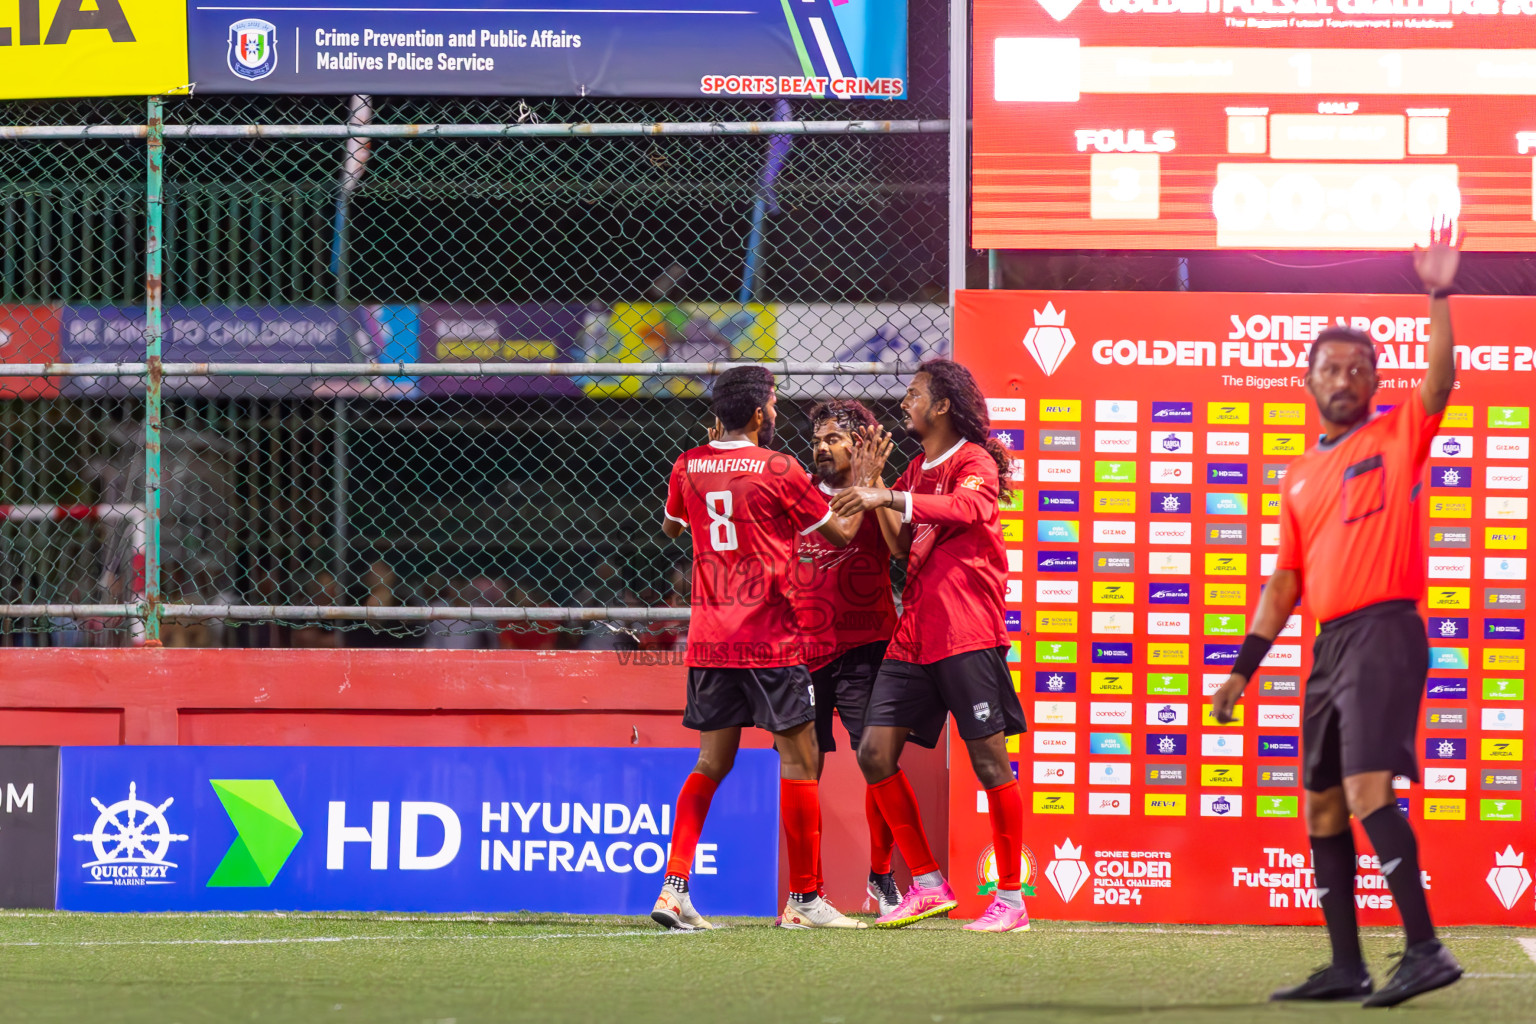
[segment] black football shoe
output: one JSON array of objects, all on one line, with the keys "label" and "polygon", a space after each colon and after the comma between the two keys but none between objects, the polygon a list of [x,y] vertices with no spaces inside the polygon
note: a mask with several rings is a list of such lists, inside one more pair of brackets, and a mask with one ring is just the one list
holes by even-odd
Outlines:
[{"label": "black football shoe", "polygon": [[1405,950],[1391,972],[1390,978],[1381,990],[1367,998],[1362,1004],[1366,1007],[1393,1007],[1413,997],[1453,984],[1463,975],[1463,968],[1449,951],[1437,940],[1429,940],[1412,946]]},{"label": "black football shoe", "polygon": [[1358,1001],[1371,995],[1375,987],[1368,970],[1363,963],[1353,967],[1341,967],[1331,964],[1318,969],[1303,982],[1295,986],[1275,991],[1269,997],[1270,1001]]}]

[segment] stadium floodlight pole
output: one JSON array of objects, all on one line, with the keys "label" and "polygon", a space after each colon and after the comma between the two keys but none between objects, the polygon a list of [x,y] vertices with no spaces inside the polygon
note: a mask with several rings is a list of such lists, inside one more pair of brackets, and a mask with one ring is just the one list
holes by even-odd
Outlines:
[{"label": "stadium floodlight pole", "polygon": [[147,99],[147,135],[145,287],[146,339],[145,461],[144,620],[144,644],[153,647],[160,647],[162,602],[161,587],[161,441],[163,311],[162,272],[163,97],[152,96]]},{"label": "stadium floodlight pole", "polygon": [[966,287],[966,266],[968,255],[968,193],[969,81],[970,59],[969,0],[951,0],[950,9],[949,62],[949,93],[950,97],[949,142],[949,297],[952,317],[956,291]]}]

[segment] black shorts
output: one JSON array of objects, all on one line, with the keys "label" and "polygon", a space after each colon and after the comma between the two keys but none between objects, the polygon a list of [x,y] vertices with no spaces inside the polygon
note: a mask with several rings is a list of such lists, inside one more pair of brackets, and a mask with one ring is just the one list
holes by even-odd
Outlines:
[{"label": "black shorts", "polygon": [[923,747],[934,748],[943,734],[946,716],[953,712],[960,736],[967,741],[986,738],[1001,731],[1010,736],[1026,732],[1025,716],[1006,663],[1007,647],[968,651],[924,665],[886,659],[880,667],[864,722],[866,727],[886,726],[910,729],[909,739]]},{"label": "black shorts", "polygon": [[756,726],[777,734],[815,719],[814,697],[809,670],[801,665],[767,668],[712,668],[690,667],[688,671],[687,700],[683,723],[685,727],[701,731]]},{"label": "black shorts", "polygon": [[835,751],[837,747],[833,731],[834,708],[848,735],[851,748],[857,750],[861,738],[866,711],[887,645],[884,640],[851,649],[827,664],[810,672],[815,693],[816,729],[819,749],[823,752]]},{"label": "black shorts", "polygon": [[1419,781],[1415,742],[1419,709],[1430,664],[1426,628],[1411,600],[1380,602],[1324,623],[1313,647],[1313,668],[1306,687],[1302,727],[1304,789],[1319,792],[1341,785],[1346,776],[1385,770]]}]

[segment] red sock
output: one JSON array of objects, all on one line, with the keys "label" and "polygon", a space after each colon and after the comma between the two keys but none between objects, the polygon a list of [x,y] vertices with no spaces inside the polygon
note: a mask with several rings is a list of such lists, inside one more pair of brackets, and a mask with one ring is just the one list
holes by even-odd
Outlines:
[{"label": "red sock", "polygon": [[993,836],[993,845],[999,878],[998,888],[1002,890],[1019,890],[1021,886],[1020,872],[1023,825],[1023,807],[1016,780],[1011,780],[1003,785],[987,790],[989,815]]},{"label": "red sock", "polygon": [[894,841],[892,832],[881,813],[875,795],[873,787],[867,786],[865,804],[866,818],[869,830],[871,847],[871,872],[878,874],[886,874],[891,872],[891,857]]},{"label": "red sock", "polygon": [[915,876],[937,871],[938,867],[923,830],[914,792],[904,772],[899,770],[891,776],[870,786],[881,815],[889,827],[910,871]]},{"label": "red sock", "polygon": [[684,878],[689,877],[700,833],[718,783],[700,772],[692,772],[687,776],[677,798],[670,853],[665,873]]},{"label": "red sock", "polygon": [[820,838],[820,807],[817,781],[781,779],[781,815],[787,841],[790,891],[796,893],[811,893],[819,891],[816,872],[819,860]]},{"label": "red sock", "polygon": [[818,892],[824,889],[825,885],[821,853],[821,839],[823,820],[819,800],[819,790],[818,792],[817,815],[817,841],[815,851],[815,876]]}]

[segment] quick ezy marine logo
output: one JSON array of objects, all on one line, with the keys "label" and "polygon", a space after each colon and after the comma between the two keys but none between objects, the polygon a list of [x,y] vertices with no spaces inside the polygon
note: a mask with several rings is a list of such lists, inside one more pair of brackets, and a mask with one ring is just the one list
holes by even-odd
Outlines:
[{"label": "quick ezy marine logo", "polygon": [[94,858],[81,864],[90,872],[90,885],[139,886],[173,884],[169,871],[180,866],[167,858],[173,843],[187,841],[190,836],[173,832],[166,813],[175,801],[172,797],[157,805],[138,799],[136,782],[130,782],[127,798],[108,805],[93,796],[91,801],[99,813],[91,832],[72,836],[74,841],[90,843]]}]

